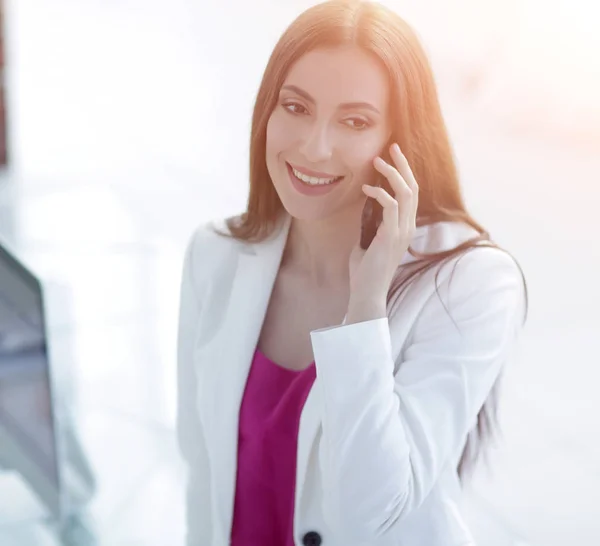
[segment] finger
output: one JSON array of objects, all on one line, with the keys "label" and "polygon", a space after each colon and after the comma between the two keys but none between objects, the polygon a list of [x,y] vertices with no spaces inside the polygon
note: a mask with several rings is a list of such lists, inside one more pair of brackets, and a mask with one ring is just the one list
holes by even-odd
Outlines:
[{"label": "finger", "polygon": [[375,168],[388,180],[396,198],[404,202],[411,198],[412,194],[412,191],[397,169],[393,166],[384,161],[381,157],[375,157],[374,164]]},{"label": "finger", "polygon": [[408,161],[400,149],[399,144],[395,143],[390,147],[390,154],[400,174],[410,189],[414,192],[418,192],[419,187]]},{"label": "finger", "polygon": [[368,197],[376,199],[383,209],[383,220],[384,230],[388,232],[391,237],[396,234],[398,230],[399,220],[399,214],[398,210],[399,206],[398,201],[388,193],[385,189],[368,185],[363,185],[363,191]]},{"label": "finger", "polygon": [[411,219],[416,218],[418,211],[419,186],[409,165],[408,161],[400,149],[398,144],[394,143],[390,148],[390,154],[395,163],[400,174],[407,187],[411,190],[410,203],[407,212],[408,212],[407,219]]}]

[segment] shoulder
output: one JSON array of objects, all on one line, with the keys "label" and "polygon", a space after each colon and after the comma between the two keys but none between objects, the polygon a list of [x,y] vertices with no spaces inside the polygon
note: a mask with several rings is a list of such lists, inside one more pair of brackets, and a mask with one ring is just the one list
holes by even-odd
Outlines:
[{"label": "shoulder", "polygon": [[[518,261],[507,250],[486,241],[482,241],[445,259],[441,260],[412,282],[408,288],[405,301],[407,305],[413,303],[415,314],[426,314],[430,320],[433,316],[426,311],[430,310],[435,313],[468,308],[483,314],[494,309],[504,308],[508,312],[526,312],[527,304],[527,296],[525,278]],[[412,246],[416,251],[430,254],[449,251],[478,236],[478,232],[468,226],[456,223],[444,222],[419,228]]]},{"label": "shoulder", "polygon": [[[446,276],[456,269],[460,274],[466,284],[481,280],[500,277],[509,277],[522,278],[521,270],[516,259],[507,250],[487,241],[483,241],[445,261],[440,274]],[[438,222],[436,223],[418,228],[412,246],[416,251],[429,254],[449,251],[480,235],[475,229],[465,224],[457,222]]]},{"label": "shoulder", "polygon": [[492,315],[501,311],[515,317],[520,316],[522,321],[526,313],[526,284],[524,275],[516,259],[507,251],[498,247],[479,245],[466,251],[447,265],[443,282],[438,290],[449,309],[468,309],[482,316]]}]

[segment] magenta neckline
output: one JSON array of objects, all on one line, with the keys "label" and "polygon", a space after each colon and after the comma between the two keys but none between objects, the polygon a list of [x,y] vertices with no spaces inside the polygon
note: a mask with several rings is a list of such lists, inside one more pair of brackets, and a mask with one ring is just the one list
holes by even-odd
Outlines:
[{"label": "magenta neckline", "polygon": [[305,372],[315,366],[314,360],[307,368],[300,370],[295,370],[283,367],[277,363],[270,359],[265,355],[257,348],[255,352],[265,361],[269,363],[274,367],[279,370],[283,372],[287,372],[296,375]]}]

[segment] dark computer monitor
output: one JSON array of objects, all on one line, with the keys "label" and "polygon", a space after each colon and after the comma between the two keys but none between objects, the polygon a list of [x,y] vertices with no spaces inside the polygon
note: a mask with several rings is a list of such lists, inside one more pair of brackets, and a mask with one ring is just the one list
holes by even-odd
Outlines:
[{"label": "dark computer monitor", "polygon": [[43,290],[40,281],[13,255],[0,243],[0,467],[16,473],[44,506],[50,515],[60,519],[63,509],[60,467],[59,445],[53,401],[53,387],[48,353]]}]

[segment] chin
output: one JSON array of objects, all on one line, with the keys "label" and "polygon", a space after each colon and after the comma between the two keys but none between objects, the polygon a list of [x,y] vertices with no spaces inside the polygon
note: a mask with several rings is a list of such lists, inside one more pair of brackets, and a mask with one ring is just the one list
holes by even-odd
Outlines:
[{"label": "chin", "polygon": [[306,221],[322,221],[336,213],[328,207],[308,204],[304,203],[299,203],[298,201],[288,197],[287,199],[282,199],[283,206],[287,213],[294,219]]},{"label": "chin", "polygon": [[335,220],[343,221],[342,219],[348,215],[360,217],[363,202],[349,203],[339,200],[324,200],[319,203],[304,200],[301,196],[297,197],[288,193],[284,196],[279,194],[285,210],[293,219],[310,222],[318,222]]}]

